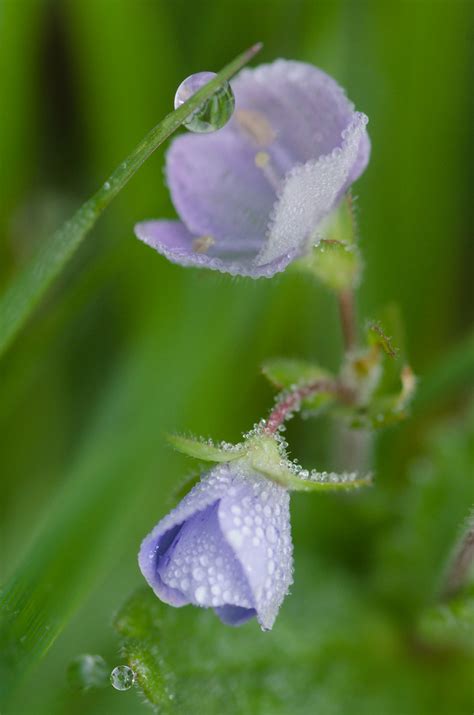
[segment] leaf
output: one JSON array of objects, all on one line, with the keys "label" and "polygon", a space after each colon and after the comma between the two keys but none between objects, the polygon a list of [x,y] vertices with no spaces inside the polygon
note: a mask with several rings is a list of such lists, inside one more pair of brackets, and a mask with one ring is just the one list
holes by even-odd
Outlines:
[{"label": "leaf", "polygon": [[[382,713],[386,715],[416,715],[441,712],[435,702],[443,693],[451,694],[445,712],[468,712],[473,687],[466,688],[473,659],[430,665],[430,673],[437,677],[426,678],[427,666],[425,659],[407,656],[406,632],[377,607],[369,590],[360,591],[359,582],[322,560],[317,547],[309,552],[301,548],[296,564],[295,583],[280,612],[272,631],[262,633],[254,619],[237,629],[222,625],[212,610],[193,607],[173,608],[159,601],[148,587],[138,590],[124,606],[115,622],[124,653],[139,674],[142,667],[146,678],[138,677],[139,688],[157,712],[175,715],[218,713],[264,715],[306,715],[310,713]],[[138,704],[129,711],[140,713]]]},{"label": "leaf", "polygon": [[379,545],[379,584],[384,594],[412,614],[418,608],[426,607],[439,597],[445,589],[446,570],[454,547],[458,540],[460,530],[468,515],[474,500],[474,410],[472,406],[465,418],[461,420],[442,423],[433,432],[426,447],[424,457],[410,466],[408,481],[393,507],[396,517],[391,527],[384,530],[384,536]]},{"label": "leaf", "polygon": [[421,614],[418,626],[420,636],[427,642],[446,646],[457,644],[474,652],[474,586],[473,585],[463,593],[446,603],[439,604],[428,609]]},{"label": "leaf", "polygon": [[[316,364],[304,360],[288,358],[274,358],[266,361],[262,367],[262,372],[273,385],[279,389],[288,389],[294,386],[299,386],[319,381],[334,381],[333,375],[328,371]],[[315,411],[324,408],[334,401],[335,397],[333,392],[319,391],[312,396],[302,401],[302,409],[309,411]]]},{"label": "leaf", "polygon": [[176,434],[169,434],[167,437],[168,442],[178,451],[186,455],[203,461],[220,462],[226,462],[241,458],[246,455],[246,449],[241,445],[222,444],[216,445],[210,440],[206,440],[195,439]]},{"label": "leaf", "polygon": [[77,212],[43,244],[37,254],[13,281],[0,300],[0,355],[6,350],[54,279],[58,276],[104,210],[146,160],[206,99],[210,98],[223,82],[228,80],[248,62],[260,49],[261,45],[255,45],[232,61],[213,79],[188,100],[157,124],[95,194],[79,208]]},{"label": "leaf", "polygon": [[169,713],[174,697],[174,679],[163,659],[162,650],[160,621],[161,605],[156,597],[150,598],[150,592],[141,589],[133,595],[116,616],[113,624],[116,630],[122,638],[121,650],[129,665],[135,673],[136,683],[149,703],[159,709],[160,713]]}]

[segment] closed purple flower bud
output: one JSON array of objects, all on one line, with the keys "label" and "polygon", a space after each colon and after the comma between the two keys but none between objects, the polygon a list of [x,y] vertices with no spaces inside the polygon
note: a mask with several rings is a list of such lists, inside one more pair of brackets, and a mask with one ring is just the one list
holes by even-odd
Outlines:
[{"label": "closed purple flower bud", "polygon": [[367,116],[356,111],[334,79],[312,65],[291,61],[279,60],[274,63],[242,71],[232,83],[236,104],[234,115],[225,127],[211,134],[186,134],[175,139],[167,155],[166,174],[173,202],[181,221],[146,221],[136,225],[136,235],[172,261],[181,265],[205,267],[235,275],[269,277],[282,270],[293,260],[307,253],[320,238],[321,224],[337,205],[350,186],[363,172],[369,160],[370,144],[366,130]]},{"label": "closed purple flower bud", "polygon": [[177,507],[161,520],[143,542],[139,555],[140,569],[157,596],[166,603],[178,607],[190,604],[203,607],[212,607],[224,623],[236,626],[255,616],[263,629],[271,629],[281,604],[292,581],[292,548],[289,511],[289,493],[282,487],[269,481],[253,469],[244,458],[230,463],[223,463],[211,469],[180,503]]}]

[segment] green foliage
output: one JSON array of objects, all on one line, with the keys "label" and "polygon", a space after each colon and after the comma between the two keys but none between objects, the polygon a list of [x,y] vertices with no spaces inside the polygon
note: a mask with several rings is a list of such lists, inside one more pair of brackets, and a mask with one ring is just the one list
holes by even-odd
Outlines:
[{"label": "green foliage", "polygon": [[229,79],[251,59],[257,50],[251,49],[240,55],[230,63],[211,80],[177,109],[170,113],[152,129],[119,167],[114,171],[103,185],[48,241],[44,242],[37,254],[9,287],[0,301],[0,354],[5,351],[51,283],[63,269],[83,240],[93,227],[103,211],[153,152],[177,130],[223,83]]},{"label": "green foliage", "polygon": [[115,622],[129,664],[137,670],[139,687],[157,712],[178,714],[192,711],[199,714],[224,711],[230,715],[251,712],[257,715],[285,715],[289,712],[304,715],[309,712],[364,715],[381,712],[385,715],[447,715],[468,708],[474,693],[472,685],[465,691],[456,689],[464,681],[474,661],[453,657],[451,661],[430,659],[410,645],[395,623],[380,612],[369,593],[360,592],[356,582],[318,561],[316,555],[297,553],[294,593],[285,603],[277,625],[272,632],[261,634],[255,621],[236,629],[224,628],[212,612],[189,607],[173,609],[158,601],[150,589],[139,589],[123,608]]},{"label": "green foliage", "polygon": [[467,518],[474,501],[474,411],[472,407],[462,422],[448,422],[438,427],[429,442],[429,451],[426,457],[414,463],[409,471],[407,484],[393,505],[394,523],[385,533],[378,546],[379,578],[380,588],[389,600],[396,601],[413,618],[420,607],[431,605],[442,593],[450,558],[463,524]]},{"label": "green foliage", "polygon": [[[26,0],[1,3],[0,84],[0,284],[17,283],[43,233],[29,208],[44,204],[45,191],[61,205],[80,205],[155,122],[170,111],[176,86],[191,72],[216,69],[259,37],[265,42],[262,62],[284,56],[314,63],[334,75],[368,117],[373,152],[369,168],[357,184],[357,220],[364,270],[358,305],[360,316],[377,316],[397,347],[404,347],[396,328],[377,309],[395,299],[406,322],[405,343],[418,383],[410,408],[413,418],[378,436],[376,487],[354,495],[316,495],[314,499],[291,497],[296,552],[295,584],[271,633],[262,634],[252,622],[238,630],[225,628],[213,614],[190,608],[172,609],[147,596],[161,619],[160,634],[153,642],[181,712],[358,715],[464,715],[474,709],[470,590],[441,606],[435,602],[453,542],[469,508],[468,462],[460,417],[473,386],[471,194],[472,190],[471,41],[472,3],[289,2],[205,0],[191,11],[188,1],[75,0],[65,3]],[[340,348],[335,300],[315,282],[297,273],[255,283],[175,268],[133,239],[131,226],[145,217],[176,217],[162,175],[164,146],[143,166],[71,260],[55,290],[0,364],[1,487],[0,530],[3,597],[14,595],[10,613],[2,612],[2,688],[18,688],[4,715],[137,715],[148,710],[134,691],[119,694],[110,687],[80,695],[67,687],[66,665],[80,653],[101,653],[112,666],[121,662],[109,617],[142,580],[135,561],[140,541],[164,513],[183,466],[164,445],[164,433],[179,430],[216,435],[232,441],[267,411],[270,397],[256,371],[268,355],[299,355],[337,370]],[[289,441],[303,461],[329,467],[345,445],[331,445],[330,421],[291,422]],[[386,356],[381,390],[399,395],[402,355],[395,361]],[[426,443],[435,419],[454,424]],[[439,455],[449,440],[450,459]]]}]

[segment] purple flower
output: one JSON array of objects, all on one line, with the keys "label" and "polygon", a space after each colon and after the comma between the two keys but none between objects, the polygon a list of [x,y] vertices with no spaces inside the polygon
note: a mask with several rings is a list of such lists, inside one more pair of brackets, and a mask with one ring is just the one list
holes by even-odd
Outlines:
[{"label": "purple flower", "polygon": [[322,71],[307,63],[279,60],[271,64],[242,71],[232,83],[236,101],[236,112],[224,128],[211,134],[185,134],[174,140],[167,155],[166,175],[173,201],[181,221],[144,221],[135,227],[136,236],[172,261],[181,265],[205,267],[235,275],[269,277],[282,270],[294,259],[308,252],[319,238],[323,219],[333,210],[349,187],[362,173],[368,162],[370,146],[366,130],[367,116],[356,111],[336,82]]},{"label": "purple flower", "polygon": [[170,605],[178,607],[189,604],[204,607],[212,607],[224,623],[236,626],[255,616],[263,629],[270,629],[292,581],[292,547],[289,516],[289,495],[286,489],[268,480],[253,469],[244,458],[230,463],[223,463],[211,469],[180,503],[177,507],[161,520],[143,542],[139,555],[139,565],[144,576],[159,598]]}]

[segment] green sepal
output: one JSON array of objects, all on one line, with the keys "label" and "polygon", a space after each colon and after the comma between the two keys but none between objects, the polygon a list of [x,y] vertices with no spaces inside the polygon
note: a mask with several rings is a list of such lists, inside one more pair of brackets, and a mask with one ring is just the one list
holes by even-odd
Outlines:
[{"label": "green sepal", "polygon": [[314,246],[310,254],[297,262],[297,267],[309,272],[313,275],[331,290],[337,293],[352,289],[358,285],[361,273],[362,265],[360,253],[356,245],[342,241],[331,239],[321,239]]},{"label": "green sepal", "polygon": [[350,244],[355,244],[357,237],[357,227],[355,215],[354,202],[351,192],[349,191],[339,205],[337,209],[333,214],[326,235],[327,239]]},{"label": "green sepal", "polygon": [[274,438],[270,437],[256,439],[249,450],[247,458],[252,467],[270,480],[291,491],[347,491],[371,484],[371,476],[359,477],[354,473],[350,474],[322,473],[312,471],[310,480],[301,475],[311,475],[307,470],[297,470],[282,452]]},{"label": "green sepal", "polygon": [[167,434],[167,441],[178,451],[186,455],[203,461],[218,462],[228,462],[245,456],[246,452],[246,448],[242,445],[234,445],[223,443],[216,445],[210,440],[195,439],[176,434]]},{"label": "green sepal", "polygon": [[316,277],[331,290],[337,293],[357,287],[362,271],[362,260],[356,244],[356,224],[352,197],[350,191],[341,202],[338,207],[328,218],[322,231],[324,238],[316,240],[312,252],[307,256],[294,263],[295,268],[309,272]]},{"label": "green sepal", "polygon": [[[295,386],[300,386],[320,381],[334,382],[335,378],[331,373],[318,365],[314,363],[298,359],[284,358],[274,358],[265,362],[262,368],[262,372],[272,384],[280,390],[290,389]],[[322,409],[334,401],[335,397],[333,392],[322,390],[309,397],[304,399],[301,405],[302,409],[308,411],[314,411]]]}]

